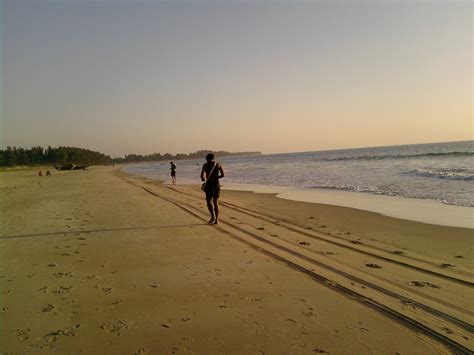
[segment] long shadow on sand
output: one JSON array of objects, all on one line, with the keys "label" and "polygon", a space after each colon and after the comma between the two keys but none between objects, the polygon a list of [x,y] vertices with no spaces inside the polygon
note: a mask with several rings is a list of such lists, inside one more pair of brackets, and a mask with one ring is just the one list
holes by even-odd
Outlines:
[{"label": "long shadow on sand", "polygon": [[64,236],[72,234],[74,235],[95,233],[100,232],[130,231],[137,230],[146,230],[161,229],[178,228],[209,225],[206,223],[200,223],[196,224],[176,225],[155,226],[145,227],[137,227],[115,228],[105,229],[83,230],[73,230],[58,232],[44,233],[28,234],[20,235],[4,236],[0,236],[0,240],[4,239],[27,238],[35,237],[54,236]]}]

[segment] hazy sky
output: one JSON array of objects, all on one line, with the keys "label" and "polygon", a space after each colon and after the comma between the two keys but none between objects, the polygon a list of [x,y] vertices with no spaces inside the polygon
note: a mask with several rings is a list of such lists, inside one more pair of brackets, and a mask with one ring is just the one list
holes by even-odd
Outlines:
[{"label": "hazy sky", "polygon": [[84,147],[116,156],[127,153],[184,152],[206,149],[235,151],[258,150],[266,153],[473,139],[472,3],[467,1],[262,1],[40,0],[3,0],[1,4],[2,70],[1,146],[64,145]]}]

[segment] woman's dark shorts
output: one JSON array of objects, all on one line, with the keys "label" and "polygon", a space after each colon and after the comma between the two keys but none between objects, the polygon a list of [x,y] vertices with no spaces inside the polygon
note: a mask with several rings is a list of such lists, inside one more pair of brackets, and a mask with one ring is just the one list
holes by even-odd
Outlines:
[{"label": "woman's dark shorts", "polygon": [[212,186],[208,187],[206,186],[205,192],[206,196],[206,200],[210,200],[214,198],[220,198],[220,186]]}]

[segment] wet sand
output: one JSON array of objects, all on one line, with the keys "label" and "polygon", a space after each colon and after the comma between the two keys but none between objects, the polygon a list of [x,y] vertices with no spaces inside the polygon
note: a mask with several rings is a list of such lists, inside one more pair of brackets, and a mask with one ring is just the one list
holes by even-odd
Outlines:
[{"label": "wet sand", "polygon": [[[437,226],[401,220],[347,208],[282,200],[270,194],[224,191],[222,195],[222,220],[220,226],[208,226],[204,201],[198,188],[190,186],[162,186],[155,182],[127,176],[110,167],[94,167],[84,171],[54,172],[52,177],[38,177],[35,170],[0,172],[1,205],[0,238],[0,353],[86,353],[149,354],[164,353],[230,354],[399,353],[435,354],[450,352],[443,341],[426,335],[403,322],[404,317],[411,317],[465,347],[472,347],[472,340],[462,324],[469,321],[472,313],[472,230]],[[453,324],[438,315],[420,311],[418,304],[426,305],[459,321]],[[390,307],[403,317],[397,320],[378,309],[376,305]],[[411,299],[414,303],[375,291],[373,285]]]}]

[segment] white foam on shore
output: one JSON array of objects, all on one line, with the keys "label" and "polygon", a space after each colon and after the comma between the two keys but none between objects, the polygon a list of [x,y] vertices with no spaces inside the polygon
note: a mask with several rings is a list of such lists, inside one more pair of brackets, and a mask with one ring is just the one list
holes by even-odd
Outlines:
[{"label": "white foam on shore", "polygon": [[447,205],[435,200],[405,198],[392,196],[376,195],[365,193],[318,189],[298,189],[287,187],[255,185],[251,184],[243,184],[225,183],[223,189],[243,191],[250,191],[258,193],[276,193],[278,198],[304,202],[325,204],[352,208],[379,213],[391,217],[437,225],[468,228],[474,229],[474,208],[461,206]]}]

